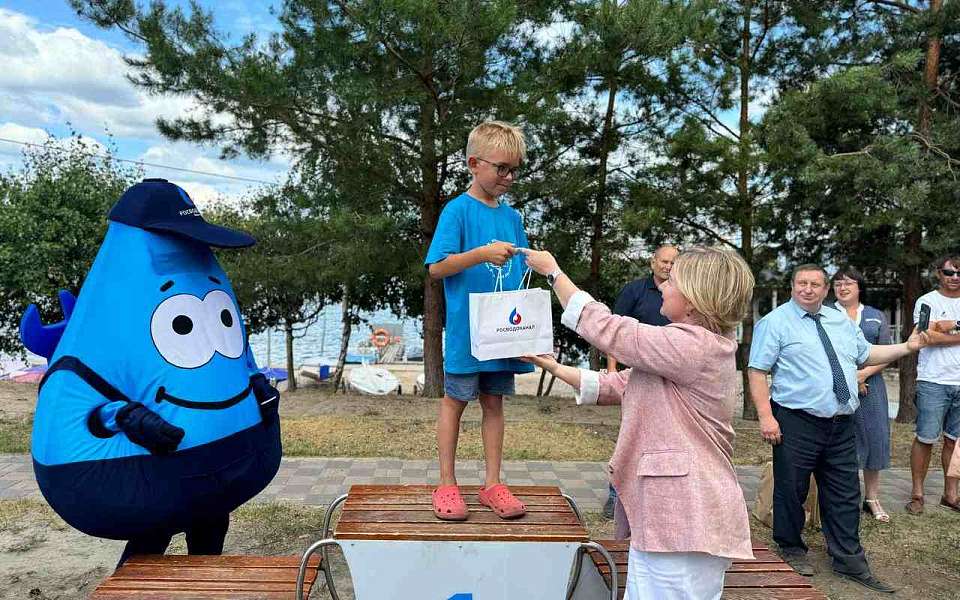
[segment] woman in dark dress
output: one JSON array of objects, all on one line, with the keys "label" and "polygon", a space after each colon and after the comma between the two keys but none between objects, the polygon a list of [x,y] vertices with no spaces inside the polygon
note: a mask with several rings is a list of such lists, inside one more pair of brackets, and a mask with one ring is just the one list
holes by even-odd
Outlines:
[{"label": "woman in dark dress", "polygon": [[[886,523],[891,519],[879,502],[879,472],[890,467],[890,428],[887,393],[882,371],[886,364],[861,368],[857,373],[860,405],[854,416],[858,457],[864,480],[864,512],[871,514],[877,521]],[[832,277],[833,289],[837,301],[835,306],[858,324],[868,343],[878,345],[891,344],[891,339],[888,319],[881,310],[862,304],[865,294],[865,282],[863,277],[855,268],[847,266],[837,271]]]}]

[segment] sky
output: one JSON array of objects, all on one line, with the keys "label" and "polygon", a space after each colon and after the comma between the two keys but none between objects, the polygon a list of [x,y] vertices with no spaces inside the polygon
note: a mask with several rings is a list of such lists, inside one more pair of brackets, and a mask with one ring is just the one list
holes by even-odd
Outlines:
[{"label": "sky", "polygon": [[[291,166],[287,156],[275,156],[263,161],[240,158],[220,160],[218,147],[170,141],[161,136],[155,126],[156,118],[188,115],[197,107],[190,98],[181,96],[150,96],[125,79],[130,71],[122,57],[136,55],[143,50],[116,29],[103,30],[78,17],[66,0],[0,0],[0,173],[17,169],[23,164],[24,146],[4,140],[37,144],[49,143],[49,136],[66,139],[72,130],[105,151],[110,143],[115,149],[114,157],[200,172],[190,173],[154,166],[144,167],[144,177],[164,177],[184,187],[201,208],[221,198],[238,199],[263,184],[229,178],[245,178],[267,183],[280,182]],[[249,33],[264,35],[277,30],[279,26],[270,6],[280,0],[197,0],[204,9],[213,11],[217,29],[236,42]],[[736,129],[736,109],[721,116]],[[189,11],[189,0],[167,0],[167,5],[179,5]],[[561,30],[551,29],[549,35],[561,35]],[[757,99],[762,106],[768,98]]]},{"label": "sky", "polygon": [[[154,126],[158,116],[172,117],[191,113],[195,106],[189,98],[173,96],[150,96],[136,88],[125,77],[129,70],[122,58],[143,51],[117,30],[102,30],[81,19],[64,0],[0,0],[0,139],[43,144],[48,143],[50,135],[60,139],[69,137],[71,130],[104,149],[112,142],[116,157],[202,172],[206,174],[188,173],[152,166],[144,168],[144,177],[162,177],[181,185],[201,207],[220,198],[238,198],[262,185],[254,182],[231,180],[217,175],[247,178],[269,183],[279,181],[291,166],[284,156],[256,162],[245,158],[220,160],[218,147],[165,140]],[[262,34],[277,28],[276,18],[270,12],[270,2],[253,0],[199,0],[206,9],[214,8],[217,28],[230,32],[230,39],[237,40],[251,32]],[[18,169],[23,163],[24,146],[0,140],[0,172]],[[187,1],[167,2],[187,6]]]}]

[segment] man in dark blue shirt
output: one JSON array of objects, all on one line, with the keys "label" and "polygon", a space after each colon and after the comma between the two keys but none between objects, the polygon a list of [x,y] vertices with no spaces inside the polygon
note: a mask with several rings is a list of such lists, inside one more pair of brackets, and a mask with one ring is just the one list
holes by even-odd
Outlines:
[{"label": "man in dark blue shirt", "polygon": [[[651,275],[645,278],[635,280],[624,287],[616,301],[612,312],[619,315],[632,317],[645,324],[661,326],[671,322],[659,312],[663,302],[660,288],[669,277],[674,262],[679,252],[675,246],[665,245],[657,249],[650,261]],[[608,371],[616,370],[617,366],[616,358],[607,355],[607,367]]]},{"label": "man in dark blue shirt", "polygon": [[[659,312],[663,302],[660,287],[669,277],[674,262],[679,252],[675,246],[663,245],[656,250],[650,262],[651,275],[645,278],[635,280],[624,287],[616,301],[612,312],[619,315],[632,317],[645,324],[663,326],[671,322]],[[615,518],[615,538],[620,539],[629,538],[629,527],[622,509],[617,510],[618,503],[616,490],[610,485],[608,499],[604,506],[603,513],[606,518]],[[607,355],[607,371],[616,371],[618,362],[613,356]]]}]

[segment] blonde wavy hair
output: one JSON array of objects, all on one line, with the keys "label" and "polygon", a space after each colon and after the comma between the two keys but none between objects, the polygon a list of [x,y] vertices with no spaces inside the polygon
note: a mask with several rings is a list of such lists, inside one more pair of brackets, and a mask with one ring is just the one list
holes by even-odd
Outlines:
[{"label": "blonde wavy hair", "polygon": [[676,259],[670,274],[670,281],[687,300],[697,312],[704,327],[718,334],[729,334],[750,310],[755,280],[749,266],[734,250],[718,247],[696,246],[682,252]]},{"label": "blonde wavy hair", "polygon": [[469,134],[465,154],[465,161],[471,156],[485,157],[481,155],[499,150],[503,151],[519,161],[526,160],[526,144],[524,136],[520,128],[506,122],[493,120],[482,123],[474,128]]}]

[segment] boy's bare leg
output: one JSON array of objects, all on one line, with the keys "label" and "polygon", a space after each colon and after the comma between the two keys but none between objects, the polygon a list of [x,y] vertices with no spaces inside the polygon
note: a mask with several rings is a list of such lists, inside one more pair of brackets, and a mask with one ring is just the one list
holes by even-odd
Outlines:
[{"label": "boy's bare leg", "polygon": [[485,480],[484,487],[489,487],[500,483],[500,473],[502,457],[504,430],[503,397],[488,395],[480,393],[479,398],[482,410],[482,425],[481,430],[485,461]]},{"label": "boy's bare leg", "polygon": [[943,440],[941,459],[944,476],[944,491],[943,495],[946,500],[951,503],[956,503],[958,499],[958,479],[953,477],[948,477],[947,474],[953,454],[955,445],[955,441],[944,435]]},{"label": "boy's bare leg", "polygon": [[455,467],[456,448],[458,443],[460,418],[468,402],[456,400],[445,395],[440,401],[437,428],[437,439],[439,455],[440,485],[449,485],[456,484]]}]

